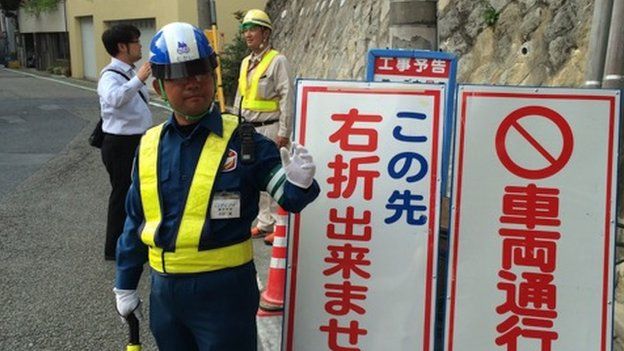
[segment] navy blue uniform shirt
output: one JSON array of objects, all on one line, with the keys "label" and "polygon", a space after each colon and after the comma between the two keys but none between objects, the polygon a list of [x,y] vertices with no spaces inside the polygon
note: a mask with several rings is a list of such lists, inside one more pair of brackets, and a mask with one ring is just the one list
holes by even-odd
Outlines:
[{"label": "navy blue uniform shirt", "polygon": [[[163,219],[155,239],[156,245],[167,251],[173,250],[182,213],[196,166],[205,141],[210,132],[222,136],[223,131],[222,118],[218,110],[214,108],[198,122],[197,126],[190,134],[182,132],[175,122],[173,115],[165,122],[159,147],[158,166],[159,193],[161,201]],[[259,191],[264,191],[271,178],[281,167],[279,152],[274,142],[255,132],[254,138],[256,161],[251,165],[242,165],[239,158],[234,169],[223,170],[223,163],[213,186],[213,194],[223,191],[240,193],[240,218],[226,219],[207,219],[203,229],[200,250],[232,245],[232,238],[249,239],[250,227],[258,212]],[[117,260],[116,287],[120,289],[136,289],[144,264],[147,260],[148,248],[140,239],[140,230],[144,221],[137,168],[138,162],[136,158],[132,180],[126,201],[127,217],[123,233],[119,239],[117,249]],[[317,181],[307,189],[302,189],[285,180],[283,184],[283,196],[277,201],[288,212],[298,212],[317,197],[320,191]],[[228,149],[240,154],[240,139],[235,132],[228,144]],[[221,159],[224,155],[213,155]]]}]

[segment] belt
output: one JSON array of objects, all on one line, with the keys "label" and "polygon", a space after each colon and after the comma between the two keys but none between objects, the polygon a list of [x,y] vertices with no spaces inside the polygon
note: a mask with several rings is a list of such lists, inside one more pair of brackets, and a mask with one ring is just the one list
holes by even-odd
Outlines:
[{"label": "belt", "polygon": [[273,124],[280,121],[278,120],[280,119],[274,119],[276,120],[271,120],[260,122],[248,122],[250,123],[255,127],[257,127],[269,125]]},{"label": "belt", "polygon": [[142,137],[143,134],[115,134],[104,132],[103,133],[104,135],[109,137],[120,138],[138,138]]}]

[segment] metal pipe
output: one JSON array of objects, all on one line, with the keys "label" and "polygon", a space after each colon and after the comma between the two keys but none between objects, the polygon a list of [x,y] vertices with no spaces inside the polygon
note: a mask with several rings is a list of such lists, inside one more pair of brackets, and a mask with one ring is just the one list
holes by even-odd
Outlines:
[{"label": "metal pipe", "polygon": [[[624,89],[624,0],[618,0],[613,3],[610,30],[607,50],[605,62],[605,72],[602,87],[606,89]],[[618,203],[623,205],[624,197],[624,156],[624,129],[620,127],[620,138],[618,166],[618,187],[619,191],[617,195]],[[620,206],[618,210],[618,218],[624,218],[624,206]]]},{"label": "metal pipe", "polygon": [[588,51],[590,54],[587,63],[584,87],[591,88],[599,88],[601,87],[607,49],[610,21],[613,4],[613,0],[596,0],[594,4],[594,8],[592,20],[592,25],[590,37],[590,41]]},{"label": "metal pipe", "polygon": [[624,89],[624,0],[619,0],[614,2],[611,17],[611,24],[609,33],[608,44],[606,55],[605,64],[603,84],[603,88],[616,89]]}]

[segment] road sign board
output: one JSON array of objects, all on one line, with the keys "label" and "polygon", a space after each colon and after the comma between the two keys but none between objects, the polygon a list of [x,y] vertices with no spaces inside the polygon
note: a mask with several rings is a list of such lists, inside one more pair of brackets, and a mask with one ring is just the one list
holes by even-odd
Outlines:
[{"label": "road sign board", "polygon": [[616,177],[620,97],[618,91],[535,88],[459,86],[451,226],[451,253],[448,287],[446,349],[450,351],[475,350],[611,350]]},{"label": "road sign board", "polygon": [[348,347],[372,350],[387,349],[432,350],[440,198],[439,191],[442,121],[444,113],[444,87],[417,84],[309,81],[298,81],[296,139],[310,150],[317,166],[316,178],[322,188],[320,198],[291,220],[289,267],[285,324],[286,329],[285,350],[327,350]]}]

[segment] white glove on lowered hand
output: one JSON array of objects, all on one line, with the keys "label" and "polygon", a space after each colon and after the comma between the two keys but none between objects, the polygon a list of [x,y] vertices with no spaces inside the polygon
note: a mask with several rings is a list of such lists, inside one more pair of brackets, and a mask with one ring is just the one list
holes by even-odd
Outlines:
[{"label": "white glove on lowered hand", "polygon": [[116,296],[116,304],[117,312],[125,319],[129,315],[134,312],[139,318],[141,315],[140,310],[140,306],[141,302],[139,298],[136,290],[127,290],[114,288],[113,290]]},{"label": "white glove on lowered hand", "polygon": [[316,167],[311,156],[308,152],[306,148],[296,143],[293,143],[290,152],[284,147],[280,148],[280,152],[282,163],[287,179],[293,184],[304,189],[309,188],[313,182]]}]

